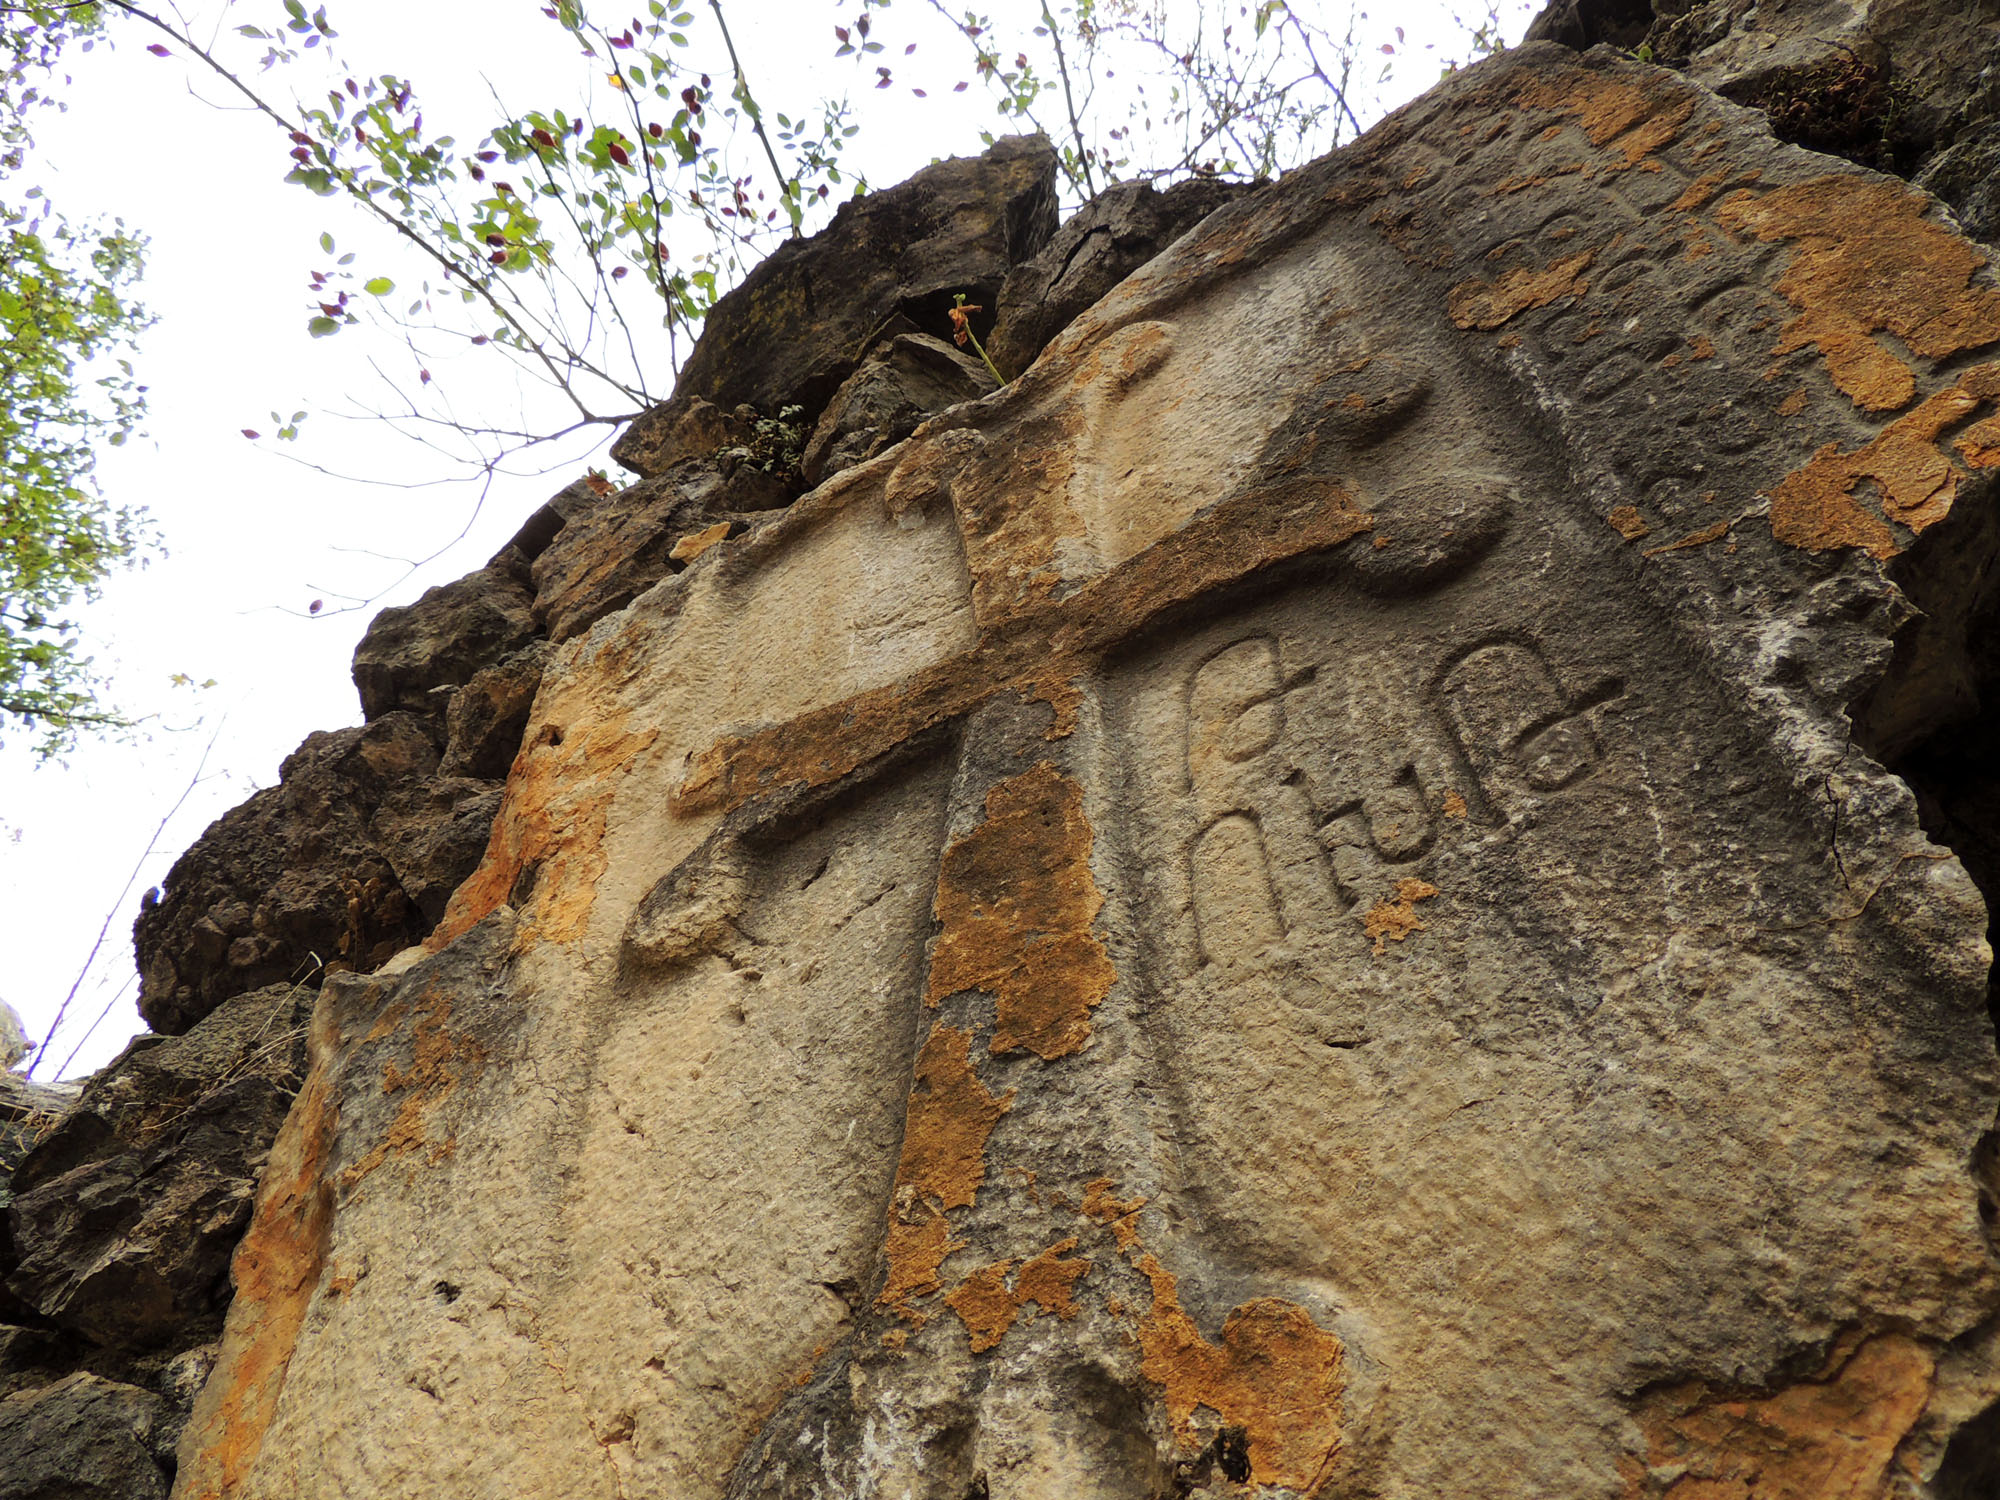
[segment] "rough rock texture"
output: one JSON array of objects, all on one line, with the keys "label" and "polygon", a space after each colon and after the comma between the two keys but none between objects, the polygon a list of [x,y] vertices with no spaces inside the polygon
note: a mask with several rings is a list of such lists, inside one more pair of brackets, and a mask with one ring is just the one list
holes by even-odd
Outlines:
[{"label": "rough rock texture", "polygon": [[533,594],[517,568],[497,560],[492,566],[426,592],[414,605],[381,610],[356,648],[352,673],[367,720],[399,709],[426,712],[437,706],[436,690],[454,688],[534,639],[538,633]]},{"label": "rough rock texture", "polygon": [[940,339],[918,332],[901,332],[880,342],[831,398],[803,451],[801,470],[806,481],[813,485],[906,439],[926,417],[963,402],[977,399],[996,388],[996,383],[979,361]]},{"label": "rough rock texture", "polygon": [[373,966],[430,930],[371,830],[371,820],[392,794],[432,775],[440,753],[426,718],[397,710],[359,728],[313,734],[283,763],[280,782],[220,818],[173,867],[158,903],[144,907],[134,929],[141,979],[140,1011],[156,1031],[183,1032],[224,999],[262,986],[313,979],[322,968]]},{"label": "rough rock texture", "polygon": [[1778,138],[1914,179],[1951,205],[1968,233],[1989,240],[2000,234],[2000,161],[1996,161],[1990,128],[2000,120],[2000,0],[1699,0],[1556,0],[1531,24],[1527,36],[1581,48],[1600,43],[1645,50],[1652,60],[1675,67],[1728,98],[1764,110]]},{"label": "rough rock texture", "polygon": [[1049,342],[1118,283],[1160,253],[1209,214],[1251,189],[1250,185],[1197,177],[1158,191],[1150,181],[1115,184],[1072,215],[1037,254],[1011,271],[998,296],[996,320],[987,349],[998,368],[1011,377],[1026,369]]},{"label": "rough rock texture", "polygon": [[744,464],[726,473],[717,458],[684,459],[656,475],[574,509],[561,531],[534,562],[535,614],[550,640],[560,642],[584,630],[606,614],[623,607],[680,566],[670,555],[682,539],[721,522],[784,505],[791,497],[779,478]]},{"label": "rough rock texture", "polygon": [[0,1495],[9,1500],[166,1500],[172,1480],[173,1430],[160,1397],[146,1390],[79,1372],[54,1385],[0,1398]]},{"label": "rough rock texture", "polygon": [[[179,1448],[178,1500],[311,1500],[359,1493],[744,1500],[1229,1496],[1634,1500],[1881,1500],[1989,1494],[2000,1452],[1995,1051],[1981,894],[1879,756],[1915,768],[1989,714],[2000,409],[2000,288],[1977,251],[1907,185],[1774,140],[1760,118],[1667,71],[1539,44],[1462,73],[1349,148],[1221,211],[1095,305],[1006,390],[936,419],[552,648],[486,853],[416,960],[327,980],[312,1017],[309,1072],[263,1176],[219,1356]],[[1981,828],[1964,766],[1938,765],[1921,800]]]},{"label": "rough rock texture", "polygon": [[974,325],[983,335],[1009,269],[1035,254],[1056,230],[1056,154],[1041,136],[1003,137],[981,157],[941,161],[895,187],[843,204],[829,227],[810,240],[788,240],[708,312],[701,339],[679,374],[673,398],[643,418],[610,450],[615,460],[643,476],[657,476],[682,458],[705,455],[731,440],[721,414],[746,404],[768,418],[795,404],[810,425],[872,345],[881,326],[900,315],[934,336],[946,333],[954,293],[983,308]]},{"label": "rough rock texture", "polygon": [[227,1261],[248,1220],[256,1177],[303,1074],[306,1022],[313,996],[301,988],[277,986],[233,998],[183,1037],[139,1039],[94,1079],[13,1171],[6,1239],[13,1252],[0,1258],[6,1289],[42,1319],[102,1347],[133,1351],[188,1348],[214,1339],[228,1298]]}]

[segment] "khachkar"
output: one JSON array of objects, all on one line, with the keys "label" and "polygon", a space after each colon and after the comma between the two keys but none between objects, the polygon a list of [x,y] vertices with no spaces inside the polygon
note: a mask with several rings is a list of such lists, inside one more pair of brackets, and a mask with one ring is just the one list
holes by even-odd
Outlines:
[{"label": "khachkar", "polygon": [[1760,119],[1656,69],[1539,45],[1472,69],[1339,154],[1223,211],[1085,315],[1012,387],[942,417],[560,648],[484,861],[417,963],[325,989],[310,1075],[267,1170],[221,1358],[183,1446],[178,1496],[1150,1497],[1170,1494],[1799,1500],[1986,1491],[2000,1372],[1989,1324],[2000,1295],[1972,1161],[1997,1099],[1982,902],[1957,860],[1922,837],[1911,793],[1857,746],[1904,743],[1943,710],[2000,463],[2000,290],[1920,193],[1769,139]]}]

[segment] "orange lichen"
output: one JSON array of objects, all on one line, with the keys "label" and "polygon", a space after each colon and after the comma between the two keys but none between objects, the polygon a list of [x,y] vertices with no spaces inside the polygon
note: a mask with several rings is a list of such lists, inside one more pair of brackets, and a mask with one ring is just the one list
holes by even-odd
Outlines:
[{"label": "orange lichen", "polygon": [[1374,956],[1385,956],[1387,941],[1403,942],[1415,931],[1427,930],[1427,925],[1416,915],[1415,904],[1439,895],[1438,888],[1418,878],[1406,877],[1398,881],[1394,899],[1380,900],[1362,916],[1364,935],[1373,940]]},{"label": "orange lichen", "polygon": [[1594,260],[1594,252],[1585,251],[1556,261],[1545,267],[1518,267],[1489,282],[1473,279],[1452,288],[1448,296],[1448,309],[1454,323],[1461,329],[1495,330],[1524,311],[1549,305],[1560,298],[1583,295],[1589,288],[1579,275]]},{"label": "orange lichen", "polygon": [[[1633,1464],[1627,1468],[1627,1500],[1832,1500],[1882,1500],[1892,1491],[1892,1467],[1898,1447],[1919,1418],[1930,1396],[1934,1365],[1930,1352],[1907,1337],[1890,1333],[1839,1352],[1821,1376],[1765,1396],[1731,1397],[1697,1382],[1654,1393],[1645,1402],[1638,1419],[1648,1441],[1648,1470]],[[1662,1471],[1679,1473],[1660,1488],[1653,1476]]]},{"label": "orange lichen", "polygon": [[889,1267],[888,1280],[876,1303],[921,1326],[926,1316],[910,1305],[910,1299],[939,1290],[938,1270],[947,1256],[964,1245],[951,1240],[947,1212],[972,1205],[986,1174],[985,1146],[996,1124],[1011,1106],[1014,1092],[995,1097],[969,1065],[971,1034],[946,1025],[934,1027],[919,1056],[907,1111],[904,1139],[890,1209],[885,1252]]},{"label": "orange lichen", "polygon": [[1575,120],[1595,146],[1617,145],[1627,166],[1637,166],[1652,153],[1676,139],[1693,111],[1693,100],[1685,90],[1663,80],[1609,75],[1587,67],[1552,67],[1531,77],[1513,91],[1513,99],[1524,107],[1556,111]]},{"label": "orange lichen", "polygon": [[1732,522],[1726,519],[1688,534],[1673,542],[1645,551],[1643,556],[1650,557],[1706,545],[1721,539],[1729,532]]},{"label": "orange lichen", "polygon": [[685,563],[691,562],[728,537],[731,529],[731,522],[722,521],[702,530],[681,536],[675,543],[668,555],[673,560]]},{"label": "orange lichen", "polygon": [[1337,1465],[1341,1451],[1344,1347],[1336,1335],[1319,1327],[1303,1307],[1275,1298],[1258,1298],[1233,1309],[1224,1321],[1219,1345],[1208,1342],[1179,1302],[1176,1278],[1149,1252],[1134,1261],[1152,1286],[1152,1306],[1137,1329],[1144,1375],[1163,1388],[1169,1417],[1182,1442],[1195,1440],[1194,1413],[1204,1407],[1246,1434],[1251,1486],[1283,1486],[1309,1495],[1317,1492]]},{"label": "orange lichen", "polygon": [[984,821],[943,853],[934,911],[942,929],[933,953],[926,1002],[934,1007],[943,997],[965,990],[981,990],[996,997],[996,1022],[990,1050],[997,1054],[1024,1048],[1049,1061],[1081,1050],[1091,1035],[1090,1012],[1107,994],[1117,974],[1091,927],[1103,903],[1088,865],[1094,837],[1082,807],[1082,788],[1047,761],[995,785],[987,795]]},{"label": "orange lichen", "polygon": [[328,1025],[317,1012],[312,1025],[313,1065],[272,1147],[250,1224],[232,1259],[233,1298],[218,1363],[197,1405],[182,1451],[181,1491],[195,1500],[218,1500],[237,1493],[258,1458],[316,1289],[326,1269],[334,1198],[325,1172],[334,1152],[339,1113],[329,1061],[336,1040],[321,1029]]},{"label": "orange lichen", "polygon": [[1809,405],[1809,395],[1803,390],[1798,390],[1787,396],[1778,408],[1780,415],[1789,417],[1799,414]]},{"label": "orange lichen", "polygon": [[1446,791],[1442,800],[1442,809],[1445,815],[1454,819],[1462,820],[1468,817],[1469,811],[1467,802],[1463,795],[1454,789]]},{"label": "orange lichen", "polygon": [[[453,894],[441,922],[425,944],[431,952],[440,950],[500,907],[518,899],[532,903],[524,914],[534,935],[555,942],[571,942],[582,935],[607,858],[602,846],[608,813],[623,772],[657,737],[658,730],[627,731],[623,713],[558,730],[547,719],[510,769],[504,799],[480,866]],[[532,892],[515,889],[531,871]]]},{"label": "orange lichen", "polygon": [[1089,1260],[1062,1258],[1077,1247],[1078,1239],[1072,1235],[1023,1263],[1011,1258],[973,1271],[945,1299],[967,1327],[972,1353],[984,1352],[996,1346],[1023,1312],[1032,1305],[1068,1321],[1080,1311],[1073,1295],[1075,1283],[1091,1269]]},{"label": "orange lichen", "polygon": [[[1842,453],[1836,443],[1822,446],[1805,466],[1784,478],[1770,493],[1772,531],[1779,541],[1816,551],[1848,546],[1860,547],[1879,559],[1894,556],[1900,549],[1887,522],[1895,521],[1918,533],[1948,516],[1963,474],[1940,444],[1941,435],[1988,403],[2000,399],[2000,365],[1988,364],[1965,371],[1958,384],[1937,393],[1885,428],[1874,440],[1851,453]],[[1986,456],[1977,439],[1966,454],[1966,440],[1989,424],[1977,424],[1960,437],[1960,451],[1977,464]],[[1880,502],[1881,517],[1863,507],[1856,492],[1865,482]]]},{"label": "orange lichen", "polygon": [[1086,1185],[1086,1195],[1080,1210],[1085,1217],[1110,1229],[1120,1250],[1130,1250],[1138,1241],[1138,1214],[1148,1200],[1142,1195],[1123,1202],[1113,1195],[1114,1180],[1106,1177],[1093,1180]]},{"label": "orange lichen", "polygon": [[1837,386],[1864,410],[1885,411],[1904,407],[1916,392],[1915,373],[1902,354],[1874,337],[1885,330],[1916,355],[1938,360],[2000,341],[2000,290],[1974,284],[1974,275],[1987,261],[1966,240],[1926,217],[1927,197],[1884,179],[1840,174],[1757,195],[1746,191],[1729,197],[1715,212],[1724,227],[1768,242],[1791,241],[1798,245],[1777,289],[1800,311],[1784,328],[1774,351],[1779,355],[1810,346],[1818,348]]},{"label": "orange lichen", "polygon": [[[452,1009],[450,999],[428,996],[413,1011],[416,1018],[411,1032],[412,1058],[409,1068],[402,1068],[392,1059],[384,1063],[382,1093],[406,1095],[395,1118],[373,1147],[339,1175],[341,1192],[349,1192],[393,1156],[401,1156],[429,1147],[426,1160],[434,1165],[456,1151],[455,1135],[432,1141],[426,1131],[427,1116],[446,1096],[481,1076],[487,1055],[484,1048],[470,1036],[452,1034],[446,1028]],[[379,1021],[370,1038],[381,1029]]]},{"label": "orange lichen", "polygon": [[1636,540],[1650,534],[1650,528],[1637,508],[1629,504],[1613,508],[1607,515],[1608,522],[1627,540]]},{"label": "orange lichen", "polygon": [[2000,417],[1991,417],[1970,426],[1955,440],[1954,447],[1969,467],[1982,469],[2000,466]]}]

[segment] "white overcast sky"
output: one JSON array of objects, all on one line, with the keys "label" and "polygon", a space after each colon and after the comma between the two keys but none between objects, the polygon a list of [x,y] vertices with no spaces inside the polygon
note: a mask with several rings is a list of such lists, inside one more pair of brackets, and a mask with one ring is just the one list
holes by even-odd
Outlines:
[{"label": "white overcast sky", "polygon": [[[309,732],[360,722],[348,661],[371,613],[480,566],[545,498],[603,455],[584,446],[550,458],[555,472],[502,479],[476,515],[465,487],[402,488],[369,482],[435,474],[438,464],[379,427],[326,414],[366,404],[374,387],[365,356],[387,352],[358,328],[319,342],[305,335],[304,284],[323,231],[407,285],[422,273],[342,206],[282,183],[288,142],[178,60],[148,55],[150,37],[122,28],[119,46],[67,59],[66,112],[39,121],[37,159],[11,190],[39,180],[70,220],[121,218],[152,241],[142,299],[159,316],[136,361],[152,392],[147,437],[101,457],[98,476],[110,497],[148,510],[167,551],[141,570],[114,576],[84,618],[119,707],[149,718],[137,740],[86,743],[60,763],[35,764],[21,735],[0,745],[0,991],[39,1042],[104,934],[38,1077],[51,1078],[75,1047],[70,1077],[101,1066],[139,1029],[129,930],[141,896],[216,816],[276,779],[279,763]],[[969,75],[961,45],[919,0],[907,0],[879,19],[894,45],[859,74],[833,57],[832,26],[855,8],[832,0],[739,0],[726,8],[767,111],[848,89],[864,112],[853,160],[876,186],[896,182],[937,157],[978,151],[980,129],[1004,130],[979,85],[954,96],[951,83]],[[350,67],[415,79],[430,124],[472,142],[494,118],[495,93],[514,110],[569,102],[579,64],[534,0],[325,0]],[[1357,21],[1373,66],[1400,26],[1405,38],[1373,116],[1421,91],[1466,43],[1449,3],[1373,4]],[[512,411],[516,390],[485,353],[437,371],[462,411]],[[300,408],[313,412],[297,446],[253,444],[240,434]],[[228,23],[270,23],[278,0],[236,0]],[[1036,13],[1029,0],[987,0],[1002,29]],[[317,93],[323,77],[301,67],[262,82]],[[313,600],[374,599],[364,611],[306,613]],[[1508,0],[1506,37],[1517,40],[1530,12],[1524,0]],[[688,0],[698,47],[711,43],[707,5]],[[896,87],[870,89],[874,63],[894,64]],[[217,16],[214,0],[187,0],[189,14]],[[207,690],[172,686],[174,674],[217,683]],[[351,477],[316,474],[300,458]]]}]

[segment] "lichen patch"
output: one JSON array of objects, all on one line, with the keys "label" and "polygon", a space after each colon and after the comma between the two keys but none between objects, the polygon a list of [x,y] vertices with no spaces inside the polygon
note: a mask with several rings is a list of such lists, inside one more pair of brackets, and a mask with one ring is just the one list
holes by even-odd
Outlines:
[{"label": "lichen patch", "polygon": [[995,1097],[977,1076],[970,1063],[970,1033],[945,1025],[935,1026],[920,1053],[907,1112],[904,1140],[892,1197],[885,1246],[889,1276],[876,1304],[920,1326],[927,1318],[911,1301],[940,1289],[939,1270],[945,1258],[964,1244],[950,1239],[948,1210],[972,1206],[986,1173],[985,1147],[995,1126],[1012,1105],[1013,1091]]},{"label": "lichen patch", "polygon": [[[1964,372],[1958,384],[1936,393],[1853,453],[1842,453],[1837,444],[1823,445],[1806,465],[1786,477],[1770,493],[1772,531],[1777,540],[1813,551],[1856,546],[1879,558],[1893,557],[1900,549],[1889,521],[1918,533],[1948,516],[1964,474],[1940,441],[1949,430],[2000,397],[2000,365],[1988,364]],[[1984,429],[1995,428],[1991,436],[2000,439],[2000,423],[1991,417],[1961,433],[1957,448],[1966,461],[1982,468],[2000,460],[2000,453],[1988,449]],[[1880,505],[1879,515],[1862,504],[1863,488]]]},{"label": "lichen patch", "polygon": [[1987,261],[1969,242],[1926,217],[1926,196],[1884,179],[1838,174],[1757,195],[1741,191],[1718,205],[1715,218],[1728,230],[1767,242],[1790,241],[1797,247],[1777,289],[1799,312],[1784,328],[1773,353],[1781,355],[1806,347],[1817,348],[1838,387],[1865,411],[1891,411],[1906,406],[1916,393],[1916,374],[1903,355],[1874,336],[1889,332],[1915,355],[1938,360],[2000,341],[2000,290],[1974,284],[1974,275]]},{"label": "lichen patch", "polygon": [[1080,1309],[1074,1299],[1075,1284],[1091,1269],[1088,1259],[1065,1259],[1080,1243],[1074,1235],[1053,1245],[1023,1263],[1013,1258],[974,1270],[945,1299],[967,1328],[972,1352],[979,1353],[995,1347],[1023,1313],[1033,1306],[1066,1321],[1074,1318]]},{"label": "lichen patch", "polygon": [[1177,1279],[1149,1252],[1134,1261],[1152,1286],[1152,1305],[1138,1327],[1143,1374],[1163,1388],[1169,1418],[1183,1442],[1194,1438],[1193,1416],[1203,1407],[1246,1434],[1251,1486],[1282,1486],[1308,1495],[1317,1493],[1337,1464],[1342,1450],[1344,1348],[1338,1336],[1319,1327],[1303,1307],[1277,1298],[1257,1298],[1233,1309],[1224,1320],[1220,1344],[1209,1342],[1179,1302]]},{"label": "lichen patch", "polygon": [[[1766,1395],[1733,1396],[1696,1382],[1652,1393],[1638,1414],[1649,1448],[1647,1468],[1632,1463],[1627,1470],[1627,1500],[1718,1500],[1722,1497],[1755,1496],[1759,1500],[1883,1500],[1891,1491],[1896,1450],[1918,1420],[1930,1396],[1934,1364],[1931,1355],[1912,1339],[1891,1333],[1860,1343],[1819,1377]],[[1653,1476],[1662,1472],[1676,1475],[1660,1489]]]},{"label": "lichen patch", "polygon": [[1398,881],[1394,898],[1380,900],[1362,916],[1364,935],[1372,940],[1374,956],[1385,956],[1388,941],[1403,942],[1415,931],[1427,930],[1427,925],[1416,915],[1415,904],[1439,895],[1438,888],[1418,878],[1406,877]]},{"label": "lichen patch", "polygon": [[1089,870],[1093,832],[1083,812],[1081,786],[1045,761],[1029,771],[996,784],[987,795],[984,821],[944,852],[934,909],[942,928],[933,953],[926,1002],[933,1006],[951,993],[979,989],[996,997],[996,1024],[989,1050],[996,1054],[1028,1049],[1047,1062],[1081,1050],[1091,1035],[1090,1011],[1104,999],[1117,975],[1092,925],[1104,901]]},{"label": "lichen patch", "polygon": [[1448,309],[1454,323],[1461,329],[1494,330],[1524,311],[1545,306],[1565,297],[1580,296],[1589,290],[1581,274],[1594,260],[1594,252],[1587,251],[1561,258],[1545,267],[1516,267],[1490,282],[1473,278],[1452,288],[1448,296]]}]

